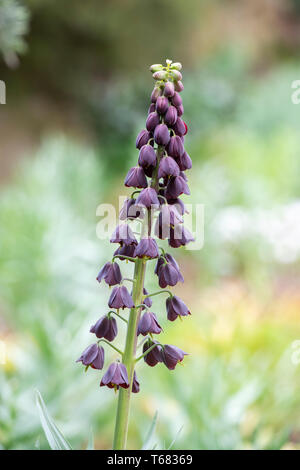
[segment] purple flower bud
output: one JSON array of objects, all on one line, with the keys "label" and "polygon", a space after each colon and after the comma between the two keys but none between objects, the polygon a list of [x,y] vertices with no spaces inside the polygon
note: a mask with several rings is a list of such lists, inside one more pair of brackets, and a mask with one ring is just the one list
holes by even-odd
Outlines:
[{"label": "purple flower bud", "polygon": [[136,139],[136,148],[140,149],[143,145],[147,144],[149,140],[150,140],[152,136],[151,133],[144,129],[138,135]]},{"label": "purple flower bud", "polygon": [[187,184],[182,176],[179,176],[175,177],[171,177],[168,183],[166,191],[166,197],[171,199],[175,199],[176,198],[183,193],[189,195],[190,193],[189,188]]},{"label": "purple flower bud", "polygon": [[170,237],[168,240],[169,245],[174,248],[177,248],[181,246],[184,246],[189,243],[193,241],[194,241],[194,239],[191,233],[183,226],[179,225],[175,227],[170,229]]},{"label": "purple flower bud", "polygon": [[137,257],[141,258],[146,257],[151,259],[155,259],[159,256],[159,252],[158,247],[156,242],[153,238],[149,237],[144,237],[146,238],[142,238],[138,245],[136,247],[134,254],[135,257]]},{"label": "purple flower bud", "polygon": [[127,370],[124,364],[116,362],[113,362],[109,367],[107,371],[103,377],[100,383],[100,386],[106,386],[110,388],[114,388],[119,389],[119,387],[125,388],[125,389],[129,388],[129,384]]},{"label": "purple flower bud", "polygon": [[161,88],[157,87],[154,87],[154,88],[151,95],[151,101],[152,103],[156,103],[158,97],[161,96],[162,92]]},{"label": "purple flower bud", "polygon": [[151,103],[148,109],[148,115],[151,113],[156,111],[156,108],[155,103]]},{"label": "purple flower bud", "polygon": [[140,192],[136,201],[136,205],[148,208],[148,209],[152,207],[158,207],[159,205],[159,201],[157,195],[157,194],[154,188],[149,187],[145,189],[144,189]]},{"label": "purple flower bud", "polygon": [[[146,297],[143,301],[143,302],[149,309],[152,305],[152,302],[151,297]],[[148,295],[148,291],[144,288],[143,289],[143,295]],[[142,307],[142,310],[146,308],[144,307]]]},{"label": "purple flower bud", "polygon": [[158,145],[161,145],[165,146],[169,143],[170,139],[170,135],[168,127],[164,124],[159,124],[155,129],[154,133],[154,137],[155,141]]},{"label": "purple flower bud", "polygon": [[160,118],[158,114],[154,111],[148,115],[146,122],[146,127],[148,131],[153,132],[156,127],[160,122]]},{"label": "purple flower bud", "polygon": [[136,200],[133,198],[127,198],[124,202],[122,209],[120,210],[119,217],[120,220],[125,220],[128,218],[143,218],[144,214],[141,211],[135,204]]},{"label": "purple flower bud", "polygon": [[180,280],[182,283],[182,277],[179,272],[173,264],[169,263],[163,263],[159,269],[158,274],[158,276],[159,284],[161,288],[165,288],[168,286],[175,286]]},{"label": "purple flower bud", "polygon": [[169,102],[167,98],[165,96],[161,96],[157,98],[156,105],[156,110],[159,114],[164,115],[167,111],[169,106]]},{"label": "purple flower bud", "polygon": [[102,268],[99,273],[96,279],[100,283],[103,278],[109,286],[117,285],[115,284],[120,284],[122,277],[121,272],[119,266],[116,262],[110,263],[112,262],[107,262]]},{"label": "purple flower bud", "polygon": [[151,312],[145,312],[139,321],[138,325],[137,334],[138,335],[142,334],[141,335],[145,336],[148,334],[159,334],[162,330],[162,329],[157,320],[157,318],[155,314]]},{"label": "purple flower bud", "polygon": [[178,118],[176,122],[173,127],[174,132],[178,135],[180,136],[184,136],[187,132],[187,126],[185,122],[179,117]]},{"label": "purple flower bud", "polygon": [[181,171],[185,171],[191,168],[192,168],[192,161],[190,157],[186,151],[176,160]]},{"label": "purple flower bud", "polygon": [[170,237],[170,227],[178,224],[184,222],[181,216],[177,210],[176,206],[168,205],[164,204],[161,208],[160,213],[157,219],[155,227],[155,234],[158,238],[163,239]]},{"label": "purple flower bud", "polygon": [[120,224],[115,230],[110,240],[110,243],[121,243],[125,245],[132,245],[132,244],[136,245],[137,241],[130,227],[126,224]]},{"label": "purple flower bud", "polygon": [[169,82],[166,82],[164,90],[164,95],[167,97],[172,97],[174,95],[175,91],[174,85],[173,82],[167,81]]},{"label": "purple flower bud", "polygon": [[104,315],[90,328],[90,332],[95,334],[98,338],[104,338],[108,341],[113,341],[117,335],[118,331],[116,319],[115,318]]},{"label": "purple flower bud", "polygon": [[133,308],[134,304],[132,298],[127,289],[124,285],[119,287],[114,287],[112,292],[110,296],[108,304],[110,308],[120,309],[120,308],[124,309],[125,308]]},{"label": "purple flower bud", "polygon": [[[124,260],[128,261],[132,261],[125,258],[122,258],[123,255],[124,256],[132,258],[134,256],[135,246],[136,245],[122,245],[114,252],[114,256],[118,255],[120,256],[122,256],[118,258],[120,261],[124,261]],[[134,262],[133,260],[132,262]]]},{"label": "purple flower bud", "polygon": [[144,172],[142,168],[138,166],[131,168],[128,172],[126,177],[124,183],[126,187],[145,188],[148,186],[147,179]]},{"label": "purple flower bud", "polygon": [[179,316],[186,316],[191,314],[187,306],[186,305],[178,296],[174,295],[173,297],[168,297],[166,301],[167,316],[168,320],[173,321]]},{"label": "purple flower bud", "polygon": [[[158,363],[162,362],[162,349],[160,345],[158,345],[152,349],[149,353],[144,356],[144,360],[149,366],[153,367]],[[149,339],[144,343],[143,348],[143,353],[144,353],[152,346],[157,343],[157,341],[153,341]]]},{"label": "purple flower bud", "polygon": [[182,105],[182,99],[178,92],[175,92],[173,97],[172,98],[172,102],[175,107],[180,107],[178,106]]},{"label": "purple flower bud", "polygon": [[132,393],[138,393],[140,390],[140,385],[137,379],[136,373],[134,370],[133,378],[132,389]]},{"label": "purple flower bud", "polygon": [[168,145],[166,151],[167,149],[168,155],[169,155],[175,158],[179,158],[183,153],[184,152],[184,148],[183,143],[180,137],[181,136],[175,136],[171,137]]},{"label": "purple flower bud", "polygon": [[184,113],[184,109],[183,105],[181,105],[177,107],[176,106],[178,117],[181,117]]},{"label": "purple flower bud", "polygon": [[151,166],[156,166],[156,159],[157,161],[156,153],[154,149],[151,145],[145,145],[140,149],[138,163],[143,168]]},{"label": "purple flower bud", "polygon": [[174,85],[176,92],[182,92],[184,90],[184,86],[182,82],[179,80],[180,81],[176,81],[175,80]]},{"label": "purple flower bud", "polygon": [[169,345],[165,345],[162,351],[162,358],[164,363],[168,369],[173,370],[174,370],[178,362],[181,362],[186,354],[188,353],[186,353],[179,348],[175,346]]},{"label": "purple flower bud", "polygon": [[174,159],[171,157],[167,156],[162,158],[159,165],[158,178],[162,178],[170,176],[179,176],[180,170],[178,165]]},{"label": "purple flower bud", "polygon": [[170,105],[165,115],[164,120],[165,124],[169,126],[170,127],[174,125],[176,123],[178,115],[177,109],[174,106]]},{"label": "purple flower bud", "polygon": [[82,362],[82,364],[86,366],[90,366],[95,369],[101,370],[103,368],[104,362],[104,349],[100,346],[97,345],[99,344],[92,344],[86,348],[82,354],[77,360],[76,362]]}]

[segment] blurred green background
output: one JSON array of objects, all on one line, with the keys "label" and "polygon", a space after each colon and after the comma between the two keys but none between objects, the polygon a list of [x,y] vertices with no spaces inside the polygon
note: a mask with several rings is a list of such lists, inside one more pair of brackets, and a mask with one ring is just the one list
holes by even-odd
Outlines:
[{"label": "blurred green background", "polygon": [[[41,427],[33,393],[39,389],[55,421],[74,448],[85,448],[92,428],[97,449],[111,448],[117,396],[110,390],[99,389],[100,373],[91,370],[87,373],[74,361],[91,341],[89,326],[105,312],[109,289],[95,282],[95,276],[113,248],[96,237],[96,205],[105,202],[117,204],[119,194],[128,194],[122,185],[126,170],[136,162],[135,136],[144,125],[153,80],[147,66],[169,58],[183,63],[185,119],[189,127],[185,145],[194,162],[189,177],[191,195],[185,202],[205,204],[205,244],[201,251],[170,250],[178,258],[186,281],[174,290],[191,307],[192,317],[168,324],[161,298],[155,297],[153,308],[165,329],[161,341],[177,345],[189,353],[182,366],[171,372],[161,364],[152,369],[140,362],[137,371],[142,391],[132,399],[128,448],[140,448],[157,409],[159,417],[153,444],[166,449],[180,430],[173,448],[184,449],[300,449],[300,408],[298,350],[292,348],[300,337],[300,170],[299,106],[291,103],[292,82],[300,78],[300,2],[295,0],[268,1],[260,0],[164,0],[104,0],[68,1],[32,0],[0,0],[0,79],[7,83],[7,105],[0,105],[0,338],[6,350],[6,360],[0,366],[0,446],[4,449],[49,449]],[[148,290],[156,289],[156,281],[149,268],[146,283]],[[123,271],[133,269],[122,262]],[[122,332],[115,343],[122,345]]]}]

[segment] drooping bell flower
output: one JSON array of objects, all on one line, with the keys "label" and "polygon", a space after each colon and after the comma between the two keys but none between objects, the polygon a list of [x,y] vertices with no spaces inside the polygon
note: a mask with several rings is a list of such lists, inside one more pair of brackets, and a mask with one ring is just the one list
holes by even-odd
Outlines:
[{"label": "drooping bell flower", "polygon": [[174,83],[169,81],[165,83],[164,91],[164,95],[169,98],[173,96],[174,96],[175,90]]},{"label": "drooping bell flower", "polygon": [[173,96],[172,99],[172,104],[177,107],[178,106],[182,105],[182,99],[178,92],[176,91]]},{"label": "drooping bell flower", "polygon": [[179,80],[180,81],[176,81],[175,80],[174,85],[176,92],[178,92],[178,93],[183,91],[184,90],[184,86],[183,83]]},{"label": "drooping bell flower", "polygon": [[182,279],[183,279],[181,274],[180,273],[173,264],[172,264],[168,262],[162,264],[160,268],[159,267],[158,276],[159,284],[161,288],[165,288],[168,286],[174,286],[179,282],[183,282]]},{"label": "drooping bell flower", "polygon": [[148,115],[153,112],[157,110],[156,109],[155,103],[151,103],[148,109]]},{"label": "drooping bell flower", "polygon": [[170,178],[168,183],[167,185],[166,194],[166,198],[175,199],[183,193],[189,195],[190,191],[188,186],[186,182],[182,176],[176,176]]},{"label": "drooping bell flower", "polygon": [[136,201],[136,205],[148,208],[148,209],[152,207],[156,209],[159,205],[159,201],[155,189],[154,189],[150,187],[147,188],[142,190],[138,196]]},{"label": "drooping bell flower", "polygon": [[156,103],[158,97],[161,96],[162,92],[162,91],[159,87],[155,87],[152,92],[151,97],[151,101],[152,103]]},{"label": "drooping bell flower", "polygon": [[142,168],[138,166],[134,167],[132,167],[128,172],[126,177],[124,181],[125,186],[128,187],[143,188],[147,188],[148,184],[146,176]]},{"label": "drooping bell flower", "polygon": [[162,329],[157,320],[157,318],[155,314],[151,312],[147,312],[143,314],[143,315],[140,319],[138,324],[137,335],[141,335],[145,336],[148,334],[159,334],[162,330]]},{"label": "drooping bell flower", "polygon": [[95,334],[98,338],[104,338],[108,341],[113,341],[117,335],[118,331],[117,324],[115,318],[104,315],[90,328],[90,332]]},{"label": "drooping bell flower", "polygon": [[182,156],[176,159],[178,160],[176,160],[181,171],[185,171],[192,168],[192,161],[190,157],[186,151],[181,155]]},{"label": "drooping bell flower", "polygon": [[[147,297],[143,300],[143,304],[145,304],[149,309],[152,305],[152,301],[151,297]],[[149,294],[146,288],[143,288],[143,295],[146,296]],[[146,309],[144,308],[146,307],[142,307],[142,310]]]},{"label": "drooping bell flower", "polygon": [[175,125],[176,122],[178,117],[178,112],[176,108],[174,106],[170,105],[165,115],[164,120],[165,124],[166,124],[170,127],[174,125]]},{"label": "drooping bell flower", "polygon": [[183,214],[188,213],[182,200],[178,198],[172,199],[168,198],[168,203],[169,205],[173,205],[175,206],[177,210],[180,215],[185,215]]},{"label": "drooping bell flower", "polygon": [[156,242],[153,238],[149,237],[143,237],[136,247],[134,254],[134,257],[142,258],[145,257],[152,259],[158,258],[159,254],[159,250]]},{"label": "drooping bell flower", "polygon": [[148,115],[146,122],[146,127],[149,132],[153,132],[158,124],[160,123],[160,118],[158,113],[154,111]]},{"label": "drooping bell flower", "polygon": [[180,246],[184,246],[189,243],[195,240],[194,239],[194,238],[187,228],[179,225],[175,227],[170,229],[170,237],[168,240],[169,245],[174,248],[179,248]]},{"label": "drooping bell flower", "polygon": [[182,361],[185,355],[188,355],[184,351],[177,347],[172,345],[164,345],[164,347],[162,350],[162,359],[164,363],[169,370],[174,370],[177,364]]},{"label": "drooping bell flower", "polygon": [[169,106],[169,102],[167,98],[165,96],[161,96],[157,98],[156,105],[156,110],[158,114],[164,115],[167,111]]},{"label": "drooping bell flower", "polygon": [[122,245],[114,252],[114,256],[117,256],[118,254],[118,258],[121,262],[122,261],[126,260],[127,261],[134,262],[134,260],[127,260],[128,259],[123,257],[125,256],[126,257],[133,258],[135,249],[135,245]]},{"label": "drooping bell flower", "polygon": [[184,113],[184,109],[183,105],[179,105],[181,106],[176,107],[178,117],[181,117]]},{"label": "drooping bell flower", "polygon": [[92,344],[86,348],[76,362],[82,362],[82,364],[86,366],[90,366],[94,369],[102,370],[104,363],[104,349],[100,346],[97,344]]},{"label": "drooping bell flower", "polygon": [[132,393],[138,393],[140,390],[140,385],[137,379],[137,376],[135,370],[134,370],[132,386]]},{"label": "drooping bell flower", "polygon": [[156,265],[154,273],[157,275],[158,275],[160,267],[167,262],[171,264],[176,268],[179,273],[181,282],[185,282],[184,281],[183,277],[180,271],[180,268],[177,262],[173,256],[167,253],[166,253],[158,259]]},{"label": "drooping bell flower", "polygon": [[111,237],[110,242],[111,243],[120,243],[123,245],[136,245],[137,241],[131,229],[128,225],[129,224],[119,224],[121,225],[117,226]]},{"label": "drooping bell flower", "polygon": [[136,148],[140,149],[143,145],[147,144],[149,140],[153,137],[150,132],[145,129],[138,134],[138,135],[136,139]]},{"label": "drooping bell flower", "polygon": [[127,289],[125,286],[120,286],[118,287],[114,287],[109,299],[108,304],[110,308],[121,309],[128,308],[132,308],[134,307],[134,303],[132,298]]},{"label": "drooping bell flower", "polygon": [[112,262],[107,262],[101,269],[96,279],[99,283],[104,279],[106,283],[110,286],[120,284],[122,277],[121,272],[119,266],[116,262],[110,263]]},{"label": "drooping bell flower", "polygon": [[183,219],[177,210],[175,205],[170,205],[166,204],[162,206],[161,205],[161,209],[155,225],[155,235],[161,239],[165,239],[170,237],[170,227],[178,224],[183,222]]},{"label": "drooping bell flower", "polygon": [[183,153],[184,152],[184,148],[182,140],[180,137],[181,136],[176,135],[171,137],[168,145],[166,149],[169,155],[175,158],[179,158]]},{"label": "drooping bell flower", "polygon": [[138,163],[142,168],[146,168],[150,166],[155,167],[157,159],[155,150],[154,149],[151,145],[148,144],[143,146],[140,150],[139,154]]},{"label": "drooping bell flower", "polygon": [[[144,360],[149,366],[153,367],[159,363],[162,362],[162,349],[160,345],[158,345],[152,349],[149,353],[144,356]],[[152,346],[157,343],[157,341],[149,339],[144,343],[143,348],[143,353],[144,353]]]},{"label": "drooping bell flower", "polygon": [[136,199],[132,198],[127,198],[124,202],[123,206],[120,211],[119,215],[119,219],[121,220],[125,220],[128,218],[143,218],[143,213],[140,208],[139,208],[135,205],[136,201]]},{"label": "drooping bell flower", "polygon": [[164,124],[159,124],[155,129],[154,133],[154,137],[155,141],[158,145],[166,146],[169,143],[170,139],[170,133],[168,127]]},{"label": "drooping bell flower", "polygon": [[180,170],[178,165],[175,160],[172,157],[166,156],[161,159],[159,166],[158,177],[160,178],[164,178],[170,176],[179,176]]},{"label": "drooping bell flower", "polygon": [[173,321],[177,319],[178,316],[186,316],[191,314],[187,306],[186,305],[178,296],[174,295],[175,296],[169,297],[167,298],[166,303],[167,317],[169,321]]},{"label": "drooping bell flower", "polygon": [[113,362],[109,367],[107,371],[100,382],[100,386],[106,386],[110,388],[114,388],[119,389],[120,386],[125,389],[129,388],[128,373],[125,365],[118,362]]},{"label": "drooping bell flower", "polygon": [[182,136],[186,135],[187,131],[187,126],[185,122],[179,117],[178,117],[174,125],[173,124],[173,129],[176,134],[180,136]]}]

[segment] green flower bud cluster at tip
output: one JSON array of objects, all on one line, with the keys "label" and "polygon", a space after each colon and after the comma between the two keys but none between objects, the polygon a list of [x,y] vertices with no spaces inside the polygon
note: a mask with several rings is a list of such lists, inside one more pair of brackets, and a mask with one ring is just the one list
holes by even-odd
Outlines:
[{"label": "green flower bud cluster at tip", "polygon": [[179,62],[173,62],[167,58],[166,63],[168,65],[164,66],[161,64],[154,64],[150,66],[150,70],[152,73],[153,78],[159,82],[163,82],[161,83],[157,83],[157,86],[162,86],[164,81],[180,81],[182,78],[182,74],[179,72],[182,68],[182,64]]}]

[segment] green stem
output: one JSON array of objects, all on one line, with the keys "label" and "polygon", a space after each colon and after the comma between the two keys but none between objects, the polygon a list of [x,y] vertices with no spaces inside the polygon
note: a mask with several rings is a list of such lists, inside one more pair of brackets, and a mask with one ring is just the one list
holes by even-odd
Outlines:
[{"label": "green stem", "polygon": [[124,353],[119,349],[113,345],[108,341],[104,339],[101,339],[96,342],[98,343],[103,342],[107,344],[122,356],[123,356]]},{"label": "green stem", "polygon": [[162,290],[155,292],[151,294],[148,294],[144,296],[144,299],[150,297],[161,294],[161,293],[165,293],[169,295],[169,297],[173,297],[173,293],[171,291],[167,290]]},{"label": "green stem", "polygon": [[[137,341],[137,329],[138,323],[141,313],[141,309],[140,305],[142,304],[144,283],[147,258],[134,259],[135,263],[133,291],[132,294],[134,305],[138,306],[131,309],[128,322],[125,348],[123,356],[123,363],[126,367],[128,373],[129,385],[128,389],[120,388],[119,392],[117,412],[114,435],[113,446],[113,450],[122,450],[126,448],[130,402],[135,361]],[[157,152],[157,165],[153,172],[151,187],[158,191],[159,186],[158,171],[159,163],[164,151],[164,147],[159,146]],[[148,220],[142,225],[141,238],[151,231],[151,217],[148,213]]]},{"label": "green stem", "polygon": [[160,343],[156,343],[152,345],[144,352],[144,353],[137,358],[136,358],[135,362],[137,362],[144,357],[150,353],[152,349],[153,349],[158,346],[161,346],[163,349],[164,347],[165,346]]}]

